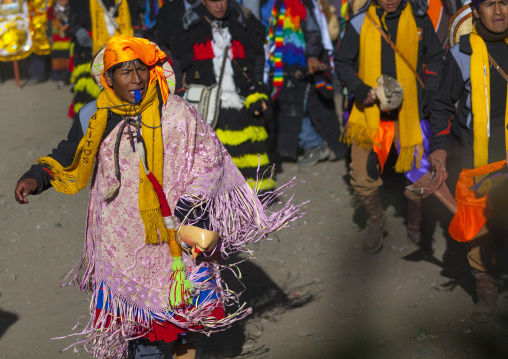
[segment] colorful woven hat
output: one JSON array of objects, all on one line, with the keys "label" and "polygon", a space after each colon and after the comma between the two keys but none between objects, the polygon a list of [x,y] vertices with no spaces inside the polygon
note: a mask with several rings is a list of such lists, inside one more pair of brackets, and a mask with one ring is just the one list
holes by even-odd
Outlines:
[{"label": "colorful woven hat", "polygon": [[473,26],[473,17],[472,10],[470,4],[467,4],[462,7],[452,16],[450,20],[449,33],[449,37],[450,45],[453,46],[459,42],[461,36],[467,34],[471,33]]},{"label": "colorful woven hat", "polygon": [[[103,87],[100,81],[101,75],[104,68],[104,64],[103,57],[106,45],[99,50],[95,56],[92,61],[91,70],[94,78],[102,91]],[[169,92],[174,95],[175,90],[176,78],[173,70],[171,66],[168,61],[165,61],[162,66],[163,72],[169,87]],[[160,50],[158,46],[156,47]],[[153,42],[150,43],[154,44]]]}]

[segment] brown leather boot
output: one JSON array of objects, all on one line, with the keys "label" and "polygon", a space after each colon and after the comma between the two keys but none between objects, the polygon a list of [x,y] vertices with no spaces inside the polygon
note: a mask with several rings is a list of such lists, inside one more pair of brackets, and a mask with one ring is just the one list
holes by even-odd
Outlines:
[{"label": "brown leather boot", "polygon": [[421,245],[421,233],[420,231],[422,219],[422,200],[423,199],[419,198],[415,200],[409,199],[408,202],[408,212],[407,231],[408,239],[417,245]]},{"label": "brown leather boot", "polygon": [[371,195],[359,197],[365,207],[368,215],[367,227],[367,231],[363,239],[363,252],[370,254],[375,254],[383,247],[383,229],[386,219],[386,217],[380,203],[378,190],[374,191]]},{"label": "brown leather boot", "polygon": [[497,281],[493,276],[473,270],[473,274],[476,281],[477,301],[476,305],[472,313],[471,318],[475,323],[485,323],[494,321],[496,317],[496,313],[498,296],[498,285]]},{"label": "brown leather boot", "polygon": [[174,343],[175,357],[177,359],[195,359],[196,355],[196,343],[197,342],[194,341],[183,344],[180,344]]}]

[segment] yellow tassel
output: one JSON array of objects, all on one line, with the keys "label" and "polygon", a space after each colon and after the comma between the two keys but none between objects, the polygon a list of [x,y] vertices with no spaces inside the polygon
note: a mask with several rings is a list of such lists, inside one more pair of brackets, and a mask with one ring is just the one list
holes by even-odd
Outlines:
[{"label": "yellow tassel", "polygon": [[171,268],[172,272],[170,278],[172,282],[169,289],[169,294],[170,306],[174,308],[181,307],[192,303],[192,298],[191,296],[194,291],[194,287],[191,281],[187,279],[186,274],[186,267],[182,257],[172,257],[172,264]]},{"label": "yellow tassel", "polygon": [[67,185],[76,181],[76,177],[72,174],[63,170],[61,166],[57,161],[50,157],[43,157],[36,161],[40,164],[48,165],[51,169],[53,176],[51,183],[55,190],[62,193],[69,195],[75,194],[79,191],[76,187]]},{"label": "yellow tassel", "polygon": [[341,140],[349,145],[352,145],[354,141],[360,147],[367,149],[371,148],[373,144],[373,140],[377,134],[378,128],[368,128],[362,125],[349,122],[343,131],[341,135]]},{"label": "yellow tassel", "polygon": [[420,166],[424,151],[424,148],[423,143],[417,145],[417,153],[415,161],[416,161],[416,168],[420,169]]},{"label": "yellow tassel", "polygon": [[169,235],[163,221],[162,217],[160,213],[160,208],[154,208],[140,211],[140,215],[142,219],[145,226],[145,242],[149,244],[159,244],[158,231],[161,238],[161,242],[169,242]]},{"label": "yellow tassel", "polygon": [[176,240],[176,232],[174,228],[167,230],[168,234],[170,251],[172,258],[172,268],[171,278],[173,281],[170,286],[169,294],[170,304],[172,308],[180,307],[186,304],[191,304],[192,302],[191,294],[193,293],[194,289],[192,282],[187,279],[186,274],[186,267],[182,257],[182,251]]},{"label": "yellow tassel", "polygon": [[413,162],[414,160],[414,154],[415,150],[414,146],[410,146],[402,148],[401,149],[401,150],[396,163],[395,167],[395,171],[401,173],[409,171],[412,169]]}]

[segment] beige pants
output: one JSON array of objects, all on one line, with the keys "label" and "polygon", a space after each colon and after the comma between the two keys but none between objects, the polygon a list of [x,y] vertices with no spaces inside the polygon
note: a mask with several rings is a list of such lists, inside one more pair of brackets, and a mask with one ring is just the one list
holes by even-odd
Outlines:
[{"label": "beige pants", "polygon": [[498,263],[498,247],[493,238],[492,233],[489,232],[488,225],[487,223],[472,240],[467,243],[467,251],[468,249],[467,257],[471,268],[483,273],[494,273],[497,271]]},{"label": "beige pants", "polygon": [[[351,152],[350,174],[351,178],[350,184],[358,195],[363,196],[368,196],[377,190],[384,183],[380,175],[376,180],[370,177],[367,172],[367,159],[373,147],[366,149],[358,146],[355,140],[352,145]],[[397,121],[394,122],[394,136],[393,143],[396,147],[399,141],[399,125]]]},{"label": "beige pants", "polygon": [[508,198],[508,183],[506,179],[506,175],[497,177],[492,180],[492,189],[490,193],[493,207],[493,217],[483,226],[479,232],[471,241],[467,242],[467,255],[470,266],[480,272],[489,273],[493,273],[497,272],[499,256],[502,249],[502,243],[508,235],[507,228],[505,224],[508,211],[508,206],[506,202]]}]

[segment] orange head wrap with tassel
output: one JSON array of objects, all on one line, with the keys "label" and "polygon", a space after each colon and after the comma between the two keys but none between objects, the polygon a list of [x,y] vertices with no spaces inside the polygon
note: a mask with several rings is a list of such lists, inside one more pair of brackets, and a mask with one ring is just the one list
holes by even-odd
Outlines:
[{"label": "orange head wrap with tassel", "polygon": [[159,82],[163,101],[166,102],[169,92],[168,85],[161,64],[167,60],[166,54],[158,48],[156,44],[152,43],[148,40],[140,38],[124,36],[113,36],[108,42],[105,49],[103,57],[104,63],[104,69],[100,79],[101,84],[107,89],[112,90],[106,83],[103,74],[113,66],[119,63],[127,62],[132,60],[139,59],[150,68],[150,78],[149,85],[157,81]]}]

